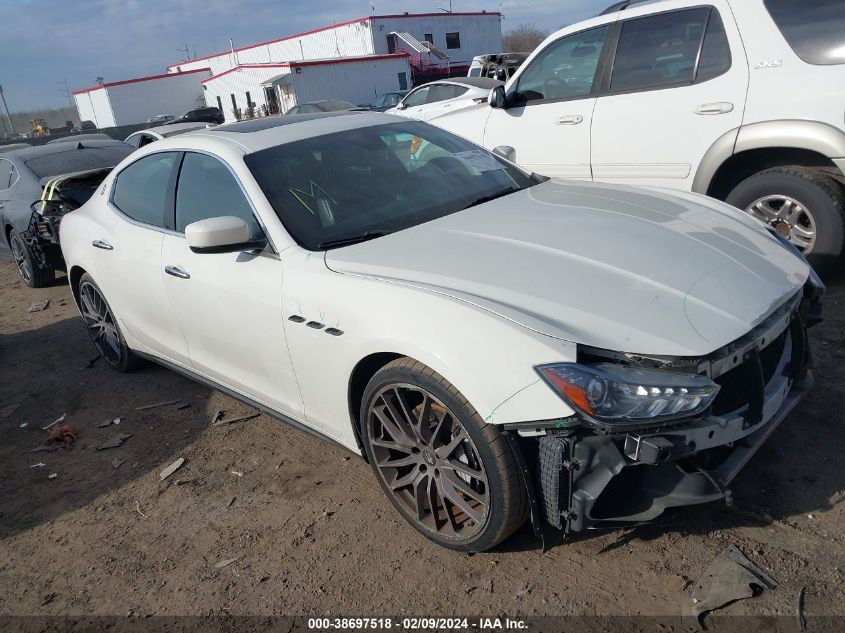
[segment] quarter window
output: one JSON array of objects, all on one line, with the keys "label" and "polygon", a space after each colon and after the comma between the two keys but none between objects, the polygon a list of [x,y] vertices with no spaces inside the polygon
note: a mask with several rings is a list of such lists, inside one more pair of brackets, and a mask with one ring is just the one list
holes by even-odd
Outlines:
[{"label": "quarter window", "polygon": [[562,38],[551,44],[540,53],[520,77],[514,101],[519,102],[575,98],[585,96],[592,92],[601,53],[608,31],[607,25]]},{"label": "quarter window", "polygon": [[710,12],[710,8],[696,8],[670,12],[625,21],[621,29],[611,77],[610,92],[623,92],[657,88],[694,82],[696,63]]},{"label": "quarter window", "polygon": [[708,22],[705,34],[695,78],[695,82],[702,82],[716,77],[728,71],[731,66],[731,51],[723,23],[717,10],[713,9]]},{"label": "quarter window", "polygon": [[15,183],[17,177],[17,173],[13,163],[9,160],[5,159],[0,159],[0,191],[8,189]]},{"label": "quarter window", "polygon": [[234,216],[244,219],[249,226],[251,238],[260,238],[263,233],[240,186],[226,166],[217,159],[204,154],[186,153],[180,170],[176,194],[176,230],[183,233],[187,225],[200,220],[222,216]]},{"label": "quarter window", "polygon": [[777,26],[790,46],[801,59],[809,63],[823,65],[845,63],[845,9],[841,0],[814,0],[810,2],[803,0],[765,0],[765,5]]},{"label": "quarter window", "polygon": [[117,177],[113,191],[112,202],[124,214],[137,221],[159,227],[164,227],[165,208],[169,185],[177,153],[169,152],[149,155],[126,167]]}]

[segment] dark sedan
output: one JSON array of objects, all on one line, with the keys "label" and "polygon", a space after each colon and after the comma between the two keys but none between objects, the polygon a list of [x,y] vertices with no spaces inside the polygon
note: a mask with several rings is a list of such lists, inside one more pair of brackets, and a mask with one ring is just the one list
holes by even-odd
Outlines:
[{"label": "dark sedan", "polygon": [[43,287],[54,280],[56,271],[65,268],[58,242],[58,227],[63,215],[85,203],[109,172],[136,148],[122,142],[111,140],[87,140],[74,142],[62,142],[12,151],[0,155],[0,220],[4,231],[0,246],[0,254],[11,254],[24,282],[31,287]]}]

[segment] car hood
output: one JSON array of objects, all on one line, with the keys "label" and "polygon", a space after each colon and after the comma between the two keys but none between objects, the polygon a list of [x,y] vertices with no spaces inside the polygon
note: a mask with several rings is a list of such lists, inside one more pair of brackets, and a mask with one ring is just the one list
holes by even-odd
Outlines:
[{"label": "car hood", "polygon": [[326,264],[333,271],[410,285],[472,303],[527,328],[549,336],[604,349],[650,355],[702,356],[744,335],[801,288],[810,273],[806,262],[786,249],[752,218],[722,203],[698,195],[631,187],[551,181],[460,212],[354,246],[327,251]]}]

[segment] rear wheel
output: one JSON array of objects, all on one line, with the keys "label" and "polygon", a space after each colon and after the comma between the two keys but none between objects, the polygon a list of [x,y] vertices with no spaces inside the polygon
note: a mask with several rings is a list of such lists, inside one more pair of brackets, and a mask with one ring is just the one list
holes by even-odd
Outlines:
[{"label": "rear wheel", "polygon": [[845,240],[845,189],[829,177],[811,170],[797,167],[776,167],[756,174],[739,183],[726,198],[726,202],[743,210],[771,226],[803,252],[812,266],[819,271],[829,269],[843,253],[843,244]]},{"label": "rear wheel", "polygon": [[100,355],[107,364],[114,369],[121,372],[131,371],[137,365],[138,359],[128,347],[109,305],[100,289],[89,274],[85,272],[80,279],[78,290],[79,306],[89,334]]},{"label": "rear wheel", "polygon": [[22,236],[12,229],[9,235],[9,243],[13,258],[22,279],[27,286],[34,288],[38,288],[45,287],[55,280],[55,271],[52,269],[42,268],[34,257],[28,245]]},{"label": "rear wheel", "polygon": [[362,433],[366,454],[380,484],[393,505],[413,527],[438,544],[461,551],[483,551],[501,542],[527,519],[527,499],[512,451],[496,426],[485,424],[473,407],[451,384],[427,367],[409,358],[401,358],[390,363],[376,373],[365,390],[361,411]]}]

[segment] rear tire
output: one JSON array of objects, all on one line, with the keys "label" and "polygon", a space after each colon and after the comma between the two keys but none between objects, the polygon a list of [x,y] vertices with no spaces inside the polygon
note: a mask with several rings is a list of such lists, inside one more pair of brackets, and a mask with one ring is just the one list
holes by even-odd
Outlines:
[{"label": "rear tire", "polygon": [[25,284],[32,288],[40,288],[48,286],[55,281],[55,270],[40,267],[33,255],[28,244],[23,237],[14,230],[11,230],[9,237],[9,242],[12,255],[21,277]]},{"label": "rear tire", "polygon": [[[775,167],[758,173],[740,182],[726,197],[726,202],[749,213],[773,226],[780,224],[786,231],[786,215],[799,220],[790,229],[791,241],[802,250],[812,267],[820,272],[829,270],[843,254],[845,242],[845,189],[832,179],[815,171],[799,167]],[[809,233],[813,234],[812,245],[806,247]],[[784,204],[789,205],[789,210],[784,210]]]},{"label": "rear tire", "polygon": [[485,423],[473,407],[455,387],[428,367],[410,358],[400,358],[389,363],[375,374],[366,387],[361,406],[362,439],[368,460],[385,494],[404,519],[425,536],[439,545],[459,551],[479,552],[494,547],[520,527],[528,517],[528,499],[513,452],[497,426]]},{"label": "rear tire", "polygon": [[118,323],[103,293],[88,273],[84,273],[80,278],[77,292],[79,307],[89,334],[95,347],[100,355],[107,364],[118,372],[129,372],[136,368],[140,360],[127,345]]}]

